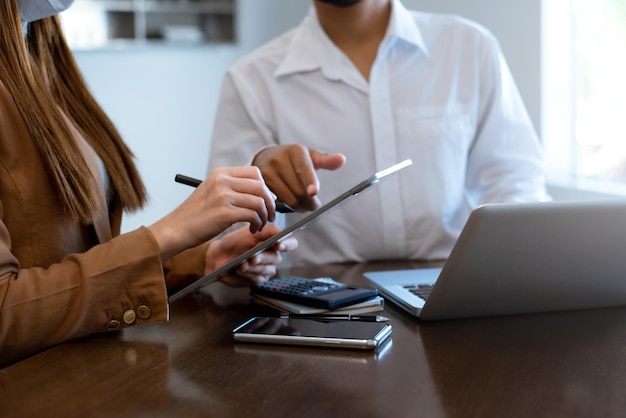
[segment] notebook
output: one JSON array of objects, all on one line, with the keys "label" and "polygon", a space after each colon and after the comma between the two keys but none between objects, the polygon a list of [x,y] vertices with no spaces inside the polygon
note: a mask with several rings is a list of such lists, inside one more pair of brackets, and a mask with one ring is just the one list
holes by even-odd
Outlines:
[{"label": "notebook", "polygon": [[245,261],[257,254],[272,247],[276,242],[290,234],[305,227],[312,221],[349,198],[356,195],[374,185],[384,178],[405,168],[412,164],[412,160],[408,159],[395,164],[386,169],[377,172],[357,184],[326,204],[297,221],[293,224],[286,227],[278,233],[235,258],[223,266],[168,297],[170,303],[212,282],[217,280],[223,275],[231,271]]},{"label": "notebook", "polygon": [[379,296],[357,303],[340,308],[331,310],[303,305],[296,303],[273,298],[267,296],[255,294],[251,294],[251,303],[257,305],[261,308],[266,308],[271,313],[288,313],[312,315],[325,314],[345,314],[358,315],[362,314],[382,311],[384,308],[384,299]]},{"label": "notebook", "polygon": [[368,272],[364,275],[385,298],[422,320],[437,320],[600,308],[626,305],[626,200],[611,200],[607,201],[525,203],[515,204],[490,204],[479,207],[472,212],[443,267],[437,268]]}]

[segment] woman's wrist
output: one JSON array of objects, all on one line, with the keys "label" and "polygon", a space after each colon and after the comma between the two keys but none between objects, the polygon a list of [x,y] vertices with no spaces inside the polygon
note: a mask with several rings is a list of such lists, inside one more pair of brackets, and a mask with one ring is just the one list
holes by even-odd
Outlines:
[{"label": "woman's wrist", "polygon": [[175,230],[169,227],[167,223],[162,221],[158,221],[148,227],[148,228],[152,233],[161,253],[162,260],[166,261],[185,248],[178,248],[181,246],[176,244],[177,240],[177,234]]}]

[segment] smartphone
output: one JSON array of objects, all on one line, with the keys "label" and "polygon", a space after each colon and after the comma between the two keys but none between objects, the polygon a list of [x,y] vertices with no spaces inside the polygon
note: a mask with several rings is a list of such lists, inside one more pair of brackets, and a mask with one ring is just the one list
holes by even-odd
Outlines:
[{"label": "smartphone", "polygon": [[236,327],[232,332],[235,341],[246,342],[296,345],[342,348],[373,349],[384,342],[391,335],[392,327],[389,323],[339,320],[263,317],[254,317]]},{"label": "smartphone", "polygon": [[266,282],[251,286],[250,293],[281,300],[292,302],[307,306],[329,310],[333,310],[368,300],[378,296],[378,290],[374,289],[349,287],[328,277],[311,279],[297,276],[290,276],[273,279]]}]

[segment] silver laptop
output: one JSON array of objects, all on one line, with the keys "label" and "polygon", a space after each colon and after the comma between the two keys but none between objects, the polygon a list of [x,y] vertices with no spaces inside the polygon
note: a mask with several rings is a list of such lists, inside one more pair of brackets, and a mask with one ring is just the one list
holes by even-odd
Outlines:
[{"label": "silver laptop", "polygon": [[407,159],[371,175],[332,200],[293,224],[286,227],[278,233],[240,255],[221,267],[172,295],[168,299],[170,303],[218,279],[258,253],[268,249],[281,239],[292,233],[305,227],[320,216],[349,198],[358,194],[372,186],[388,176],[397,172],[411,165],[413,160]]},{"label": "silver laptop", "polygon": [[478,207],[471,214],[448,259],[442,268],[368,272],[364,274],[385,298],[423,320],[438,320],[610,307],[626,305],[626,200],[529,203],[517,204],[491,204]]}]

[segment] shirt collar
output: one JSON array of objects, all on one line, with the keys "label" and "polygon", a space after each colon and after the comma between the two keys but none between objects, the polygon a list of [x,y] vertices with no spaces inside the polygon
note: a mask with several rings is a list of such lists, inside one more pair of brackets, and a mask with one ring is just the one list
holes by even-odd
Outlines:
[{"label": "shirt collar", "polygon": [[424,41],[421,30],[412,15],[399,0],[392,0],[392,11],[385,40],[392,39],[399,39],[421,50],[428,57],[428,50]]},{"label": "shirt collar", "polygon": [[283,60],[276,70],[274,75],[278,77],[294,73],[313,71],[322,68],[333,68],[338,64],[341,56],[340,52],[324,31],[319,23],[315,9],[312,5],[307,15],[302,23],[296,30],[285,56]]},{"label": "shirt collar", "polygon": [[[321,69],[325,76],[331,79],[336,79],[340,78],[338,71],[341,65],[341,61],[347,59],[332,42],[319,23],[315,9],[312,5],[307,15],[302,23],[296,30],[285,57],[274,73],[275,77],[301,72],[306,72]],[[399,0],[392,0],[392,11],[386,35],[381,45],[387,44],[398,39],[421,50],[428,57],[428,51],[423,39],[421,31],[410,13]]]}]

